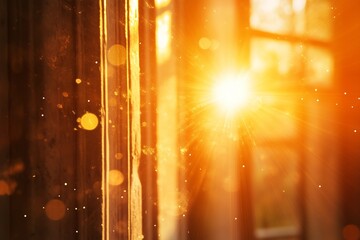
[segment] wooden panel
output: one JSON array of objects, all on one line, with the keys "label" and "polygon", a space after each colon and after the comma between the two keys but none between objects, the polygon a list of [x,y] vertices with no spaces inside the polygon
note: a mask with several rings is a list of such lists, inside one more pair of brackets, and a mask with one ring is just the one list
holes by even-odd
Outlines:
[{"label": "wooden panel", "polygon": [[[7,23],[1,26],[1,31],[7,31],[7,40],[3,45],[8,48],[8,56],[4,60],[9,73],[1,82],[6,93],[0,95],[8,107],[9,121],[9,146],[10,166],[5,170],[7,181],[13,182],[13,190],[9,198],[10,204],[9,218],[1,214],[1,221],[8,221],[9,229],[9,239],[98,239],[101,234],[101,192],[95,183],[101,181],[101,147],[100,128],[90,131],[79,128],[77,119],[88,111],[100,116],[99,47],[99,11],[97,2],[85,3],[78,1],[60,1],[32,0],[25,3],[21,1],[3,1],[2,7],[7,6]],[[81,79],[81,85],[76,82],[77,78]],[[51,199],[58,204],[53,207]],[[59,208],[66,213],[59,212]]]}]

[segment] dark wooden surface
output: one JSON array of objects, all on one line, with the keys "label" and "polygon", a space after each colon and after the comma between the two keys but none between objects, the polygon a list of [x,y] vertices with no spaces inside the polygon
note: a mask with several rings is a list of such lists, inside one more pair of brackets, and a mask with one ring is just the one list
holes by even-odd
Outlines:
[{"label": "dark wooden surface", "polygon": [[[57,1],[34,0],[30,1],[1,1],[1,131],[0,161],[1,177],[14,186],[11,194],[0,196],[1,207],[0,234],[2,239],[101,239],[101,193],[93,188],[94,183],[101,180],[101,140],[99,127],[93,131],[85,131],[78,128],[77,118],[82,116],[87,111],[100,115],[99,26],[99,9],[97,1]],[[68,209],[64,217],[57,221],[48,219],[43,208],[50,199],[62,200]],[[75,78],[83,79],[81,84],[76,84]]]}]

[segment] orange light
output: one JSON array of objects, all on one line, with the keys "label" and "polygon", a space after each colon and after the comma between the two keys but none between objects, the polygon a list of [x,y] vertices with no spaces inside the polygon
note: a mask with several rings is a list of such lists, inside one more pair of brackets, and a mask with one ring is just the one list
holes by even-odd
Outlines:
[{"label": "orange light", "polygon": [[82,128],[86,130],[93,130],[97,127],[98,123],[99,123],[98,118],[95,114],[87,112],[80,118],[80,123]]},{"label": "orange light", "polygon": [[227,74],[220,77],[215,85],[213,89],[213,93],[214,101],[219,107],[222,110],[229,114],[232,114],[245,107],[249,102],[252,94],[250,84],[249,78],[245,75],[231,74]]},{"label": "orange light", "polygon": [[53,199],[48,202],[47,203],[45,207],[45,212],[47,217],[52,220],[57,221],[61,219],[65,216],[66,211],[66,207],[64,203],[61,200],[57,199]]},{"label": "orange light", "polygon": [[296,12],[300,12],[304,10],[306,5],[306,0],[293,0],[293,10]]},{"label": "orange light", "polygon": [[109,184],[113,186],[117,186],[122,184],[123,183],[125,178],[123,174],[123,173],[118,170],[113,169],[115,170],[110,170],[109,173]]},{"label": "orange light", "polygon": [[0,196],[6,195],[10,195],[10,188],[7,182],[3,180],[0,180]]},{"label": "orange light", "polygon": [[170,4],[171,2],[171,0],[155,0],[155,4],[158,9],[166,6]]},{"label": "orange light", "polygon": [[126,48],[123,46],[119,44],[115,44],[111,46],[108,51],[108,55],[107,55],[109,63],[113,65],[114,66],[120,66],[126,63]]},{"label": "orange light", "polygon": [[168,60],[171,54],[171,39],[172,35],[171,30],[172,14],[170,11],[166,11],[157,17],[156,22],[156,40],[157,56],[157,60],[159,63],[163,63],[167,60]]}]

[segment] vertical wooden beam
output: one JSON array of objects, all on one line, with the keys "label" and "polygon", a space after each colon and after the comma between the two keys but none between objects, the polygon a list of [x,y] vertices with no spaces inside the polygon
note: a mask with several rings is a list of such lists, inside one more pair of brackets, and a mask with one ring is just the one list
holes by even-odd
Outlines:
[{"label": "vertical wooden beam", "polygon": [[[58,239],[70,239],[74,238],[87,239],[87,235],[97,237],[101,232],[100,217],[100,202],[96,199],[98,195],[92,190],[94,182],[100,178],[100,159],[99,131],[87,132],[79,128],[76,119],[82,115],[82,111],[88,110],[95,113],[99,110],[98,95],[99,91],[98,58],[98,37],[97,8],[90,4],[81,7],[74,2],[64,1],[33,0],[28,2],[14,1],[4,1],[7,5],[7,33],[5,46],[10,50],[6,56],[7,74],[3,84],[10,84],[1,90],[7,91],[9,121],[8,125],[9,131],[9,156],[12,165],[18,168],[17,173],[9,177],[14,181],[15,187],[10,197],[9,238],[14,239],[45,238]],[[59,199],[64,203],[67,209],[65,216],[60,221],[48,218],[44,209],[50,199]],[[81,66],[84,70],[81,76],[84,90],[77,91],[76,74]],[[82,13],[87,26],[86,29],[76,28],[79,18]],[[75,31],[81,31],[89,40],[84,39]],[[76,46],[76,39],[81,46]],[[88,106],[82,105],[85,101]],[[10,167],[7,172],[12,171]]]},{"label": "vertical wooden beam", "polygon": [[129,194],[129,208],[130,212],[129,221],[129,236],[131,240],[135,240],[143,238],[142,229],[142,188],[139,175],[139,169],[142,149],[141,142],[140,100],[140,74],[139,51],[139,4],[138,0],[128,0],[126,8],[127,13],[126,15],[127,49],[128,53],[127,60],[127,66],[129,87],[128,92],[130,94],[129,103],[129,120],[130,126],[129,133],[130,141],[128,157],[129,161]]},{"label": "vertical wooden beam", "polygon": [[3,177],[3,172],[9,167],[10,153],[10,149],[9,114],[9,81],[8,72],[9,68],[8,57],[8,50],[9,46],[8,41],[8,5],[7,1],[0,1],[0,42],[2,50],[2,54],[0,54],[0,124],[0,132],[2,133],[2,137],[0,139],[0,179],[2,186],[0,190],[1,191],[0,198],[0,231],[4,239],[5,240],[10,239],[10,215],[9,188],[9,184]]},{"label": "vertical wooden beam", "polygon": [[150,0],[145,4],[139,4],[139,18],[140,55],[141,107],[141,144],[145,154],[142,154],[139,168],[142,187],[142,204],[143,208],[142,212],[143,218],[143,232],[145,239],[153,240],[158,239],[158,223],[157,196],[158,192],[157,187],[157,174],[156,151],[156,133],[157,129],[156,124],[156,65],[155,27],[156,11],[154,0]]}]

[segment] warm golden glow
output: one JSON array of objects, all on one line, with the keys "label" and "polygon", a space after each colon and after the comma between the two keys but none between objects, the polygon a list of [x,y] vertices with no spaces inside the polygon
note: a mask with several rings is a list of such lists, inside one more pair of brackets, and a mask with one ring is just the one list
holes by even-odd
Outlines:
[{"label": "warm golden glow", "polygon": [[263,11],[268,12],[275,12],[281,3],[281,1],[277,0],[263,0],[262,3],[263,4],[256,4],[256,6],[261,8]]},{"label": "warm golden glow", "polygon": [[171,0],[155,0],[156,9],[157,8],[161,8],[166,6],[170,4]]},{"label": "warm golden glow", "polygon": [[161,15],[157,17],[156,23],[156,29],[157,27],[156,34],[157,56],[158,63],[162,63],[169,59],[169,58],[171,54],[171,23],[172,15],[170,11],[166,11]]},{"label": "warm golden glow", "polygon": [[306,0],[293,0],[293,10],[296,12],[300,12],[304,10],[306,5]]},{"label": "warm golden glow", "polygon": [[[157,165],[158,166],[157,173],[158,178],[157,182],[159,191],[158,192],[158,208],[159,214],[158,218],[159,222],[159,228],[160,240],[172,239],[174,232],[178,231],[178,216],[174,213],[178,212],[177,206],[181,205],[178,198],[180,194],[177,192],[178,181],[179,163],[177,135],[178,124],[177,120],[177,98],[176,94],[177,90],[177,80],[175,76],[167,79],[163,79],[158,88],[157,105],[157,124],[162,127],[157,128],[157,147],[156,151]],[[159,72],[165,71],[163,68],[159,68]]]},{"label": "warm golden glow", "polygon": [[291,3],[291,1],[273,0],[251,0],[251,13],[250,22],[252,27],[258,29],[278,33],[289,33],[293,31],[292,18],[293,20],[293,9],[301,7],[300,1],[295,1],[298,3]]},{"label": "warm golden glow", "polygon": [[213,89],[213,93],[214,101],[220,108],[228,113],[234,113],[241,108],[242,108],[248,104],[251,96],[251,91],[249,79],[246,75],[231,74],[227,74],[219,78]]}]

